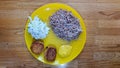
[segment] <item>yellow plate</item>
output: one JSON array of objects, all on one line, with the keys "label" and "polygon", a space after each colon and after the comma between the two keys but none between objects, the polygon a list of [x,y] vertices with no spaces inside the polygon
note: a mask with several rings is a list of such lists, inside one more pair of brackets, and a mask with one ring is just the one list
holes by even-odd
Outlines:
[{"label": "yellow plate", "polygon": [[25,39],[25,41],[28,49],[33,56],[38,60],[43,62],[44,63],[55,65],[63,64],[69,62],[79,55],[79,54],[82,50],[86,41],[86,28],[85,26],[82,18],[79,14],[79,13],[74,10],[74,9],[67,5],[59,3],[49,3],[51,4],[47,4],[39,8],[33,12],[31,16],[32,18],[32,19],[36,16],[38,16],[43,22],[47,23],[48,27],[50,27],[49,24],[49,17],[58,10],[60,9],[64,9],[72,12],[74,16],[78,18],[80,20],[80,24],[82,28],[82,32],[79,36],[79,38],[70,42],[68,42],[57,37],[56,36],[52,30],[51,28],[50,31],[48,35],[44,40],[43,38],[44,42],[44,45],[45,47],[49,45],[50,44],[56,45],[55,46],[57,50],[57,52],[58,52],[59,47],[62,45],[68,45],[68,44],[72,46],[72,50],[70,56],[63,58],[58,55],[58,53],[57,54],[56,59],[54,62],[49,62],[44,59],[44,53],[40,54],[41,55],[37,55],[33,53],[32,53],[30,48],[33,40],[32,36],[29,34],[27,30],[28,30],[27,25],[28,27],[29,20],[27,21],[25,29],[25,35],[24,33]]}]

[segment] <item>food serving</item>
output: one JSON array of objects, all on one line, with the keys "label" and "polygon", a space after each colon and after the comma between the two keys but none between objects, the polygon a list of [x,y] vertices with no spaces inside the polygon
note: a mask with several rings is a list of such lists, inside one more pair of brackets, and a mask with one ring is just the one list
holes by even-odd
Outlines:
[{"label": "food serving", "polygon": [[34,41],[31,46],[31,48],[32,52],[36,54],[40,54],[43,50],[44,49],[44,45],[42,41],[37,41],[39,40],[35,41]]},{"label": "food serving", "polygon": [[57,54],[56,48],[52,46],[48,46],[47,48],[46,46],[46,50],[44,54],[46,54],[44,56],[47,61],[54,61],[56,57],[56,52]]},{"label": "food serving", "polygon": [[83,31],[82,30],[79,23],[79,19],[78,19],[74,16],[73,15],[70,11],[66,11],[66,10],[61,9],[57,11],[50,17],[50,24],[55,34],[59,37],[65,40],[70,41],[78,38],[79,34]]},{"label": "food serving", "polygon": [[32,36],[33,38],[38,39],[42,39],[46,38],[47,35],[49,31],[49,29],[45,23],[38,18],[38,16],[35,16],[33,20],[31,19],[33,18],[29,17],[30,21],[30,23],[28,25],[28,31]]},{"label": "food serving", "polygon": [[59,47],[58,53],[61,57],[65,58],[63,57],[68,57],[71,53],[72,49],[72,46],[68,45],[63,45]]}]

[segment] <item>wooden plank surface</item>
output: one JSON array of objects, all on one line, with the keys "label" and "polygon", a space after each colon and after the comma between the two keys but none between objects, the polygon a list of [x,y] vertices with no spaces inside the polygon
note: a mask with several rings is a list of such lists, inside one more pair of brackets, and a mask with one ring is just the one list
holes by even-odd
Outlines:
[{"label": "wooden plank surface", "polygon": [[[58,0],[60,1],[56,0],[0,0],[0,68],[120,68],[120,0]],[[36,9],[45,4],[49,3],[53,3],[54,2],[58,2],[67,4],[71,6],[77,10],[81,15],[83,18],[84,19],[87,30],[87,41],[84,49],[80,55],[71,62],[65,65],[58,66],[54,66],[48,65],[38,61],[34,58],[31,55],[28,51],[25,44],[24,37],[24,29],[27,18],[27,16],[31,15],[32,12]]]}]

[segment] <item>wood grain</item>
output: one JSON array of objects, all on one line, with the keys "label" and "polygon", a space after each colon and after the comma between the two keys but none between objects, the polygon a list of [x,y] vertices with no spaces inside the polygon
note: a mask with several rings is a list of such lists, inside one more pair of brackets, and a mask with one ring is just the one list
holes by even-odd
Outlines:
[{"label": "wood grain", "polygon": [[[56,0],[0,0],[0,68],[120,68],[120,0],[58,0],[60,1]],[[34,58],[31,55],[28,51],[24,40],[24,28],[26,23],[27,17],[28,16],[36,9],[45,4],[50,3],[55,3],[53,2],[58,2],[67,4],[71,6],[77,10],[80,13],[84,20],[86,25],[87,31],[87,40],[84,49],[80,55],[71,62],[65,65],[57,66],[48,65],[38,61]]]}]

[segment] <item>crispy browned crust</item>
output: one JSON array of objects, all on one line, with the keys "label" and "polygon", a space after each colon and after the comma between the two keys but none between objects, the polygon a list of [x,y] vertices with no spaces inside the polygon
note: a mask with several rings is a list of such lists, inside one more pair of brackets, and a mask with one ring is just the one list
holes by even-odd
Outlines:
[{"label": "crispy browned crust", "polygon": [[51,47],[46,47],[45,54],[45,59],[48,61],[54,61],[56,57],[56,54],[57,52],[55,47],[49,46]]},{"label": "crispy browned crust", "polygon": [[37,41],[39,40],[35,41],[34,41],[31,46],[31,51],[35,54],[39,54],[43,51],[44,47],[44,45],[42,41]]}]

